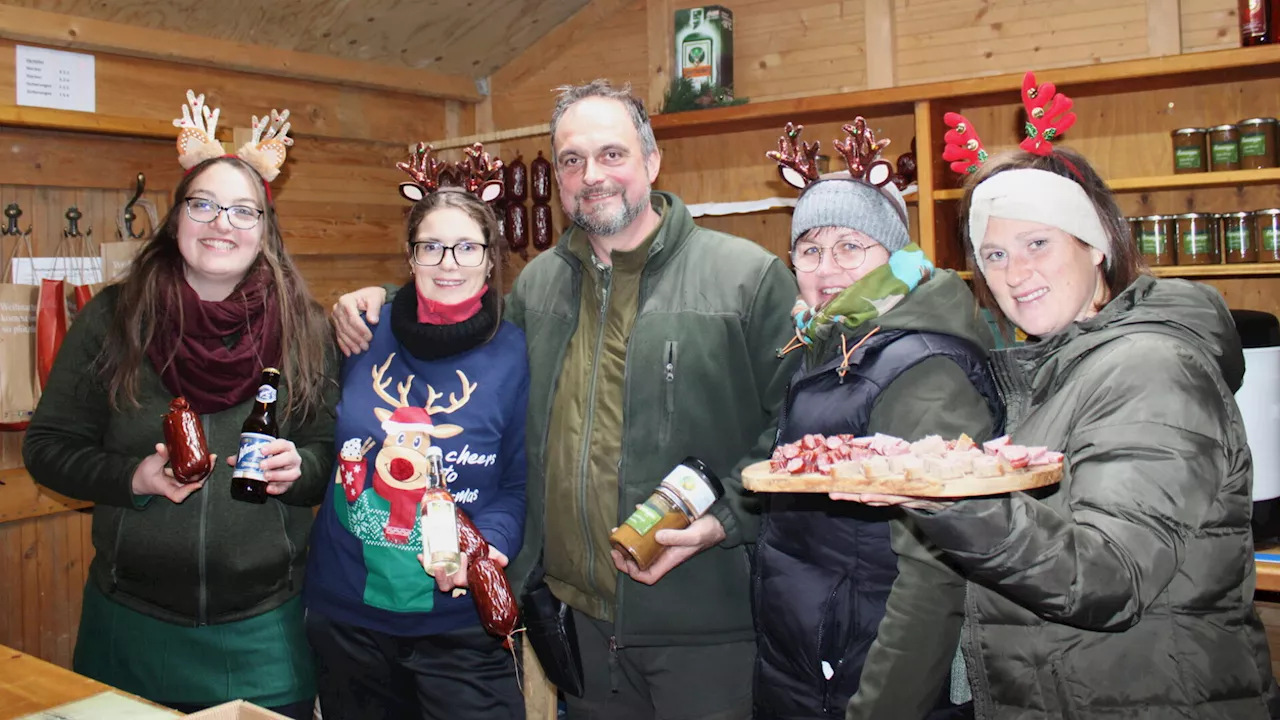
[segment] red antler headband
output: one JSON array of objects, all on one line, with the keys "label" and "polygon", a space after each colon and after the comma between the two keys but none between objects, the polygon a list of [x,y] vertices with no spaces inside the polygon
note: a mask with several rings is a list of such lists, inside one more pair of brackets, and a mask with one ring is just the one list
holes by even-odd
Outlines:
[{"label": "red antler headband", "polygon": [[[1074,125],[1077,116],[1070,110],[1074,102],[1067,96],[1058,92],[1052,83],[1037,84],[1033,71],[1028,71],[1024,77],[1021,96],[1027,115],[1025,130],[1028,137],[1021,142],[1020,149],[1045,157],[1053,152],[1052,142]],[[945,124],[950,128],[944,135],[945,146],[942,158],[949,163],[952,170],[960,174],[975,174],[989,156],[972,125],[965,117],[957,113],[947,112],[944,117]]]},{"label": "red antler headband", "polygon": [[455,163],[441,161],[431,157],[433,147],[420,142],[410,153],[409,162],[397,162],[396,167],[407,173],[413,180],[399,184],[400,195],[414,203],[443,188],[441,178],[447,171],[459,180],[462,189],[476,196],[485,203],[493,203],[502,197],[504,188],[501,176],[503,162],[483,150],[483,143],[477,143],[464,149],[465,159]]},{"label": "red antler headband", "polygon": [[[888,139],[877,140],[863,117],[857,116],[854,123],[841,126],[847,137],[835,140],[832,144],[845,160],[851,177],[879,188],[890,182],[893,172],[892,164],[880,158],[881,151],[891,143]],[[797,142],[804,126],[788,122],[778,143],[778,150],[767,151],[766,156],[778,163],[780,176],[788,184],[802,191],[820,179],[816,161],[820,148],[820,142]]]}]

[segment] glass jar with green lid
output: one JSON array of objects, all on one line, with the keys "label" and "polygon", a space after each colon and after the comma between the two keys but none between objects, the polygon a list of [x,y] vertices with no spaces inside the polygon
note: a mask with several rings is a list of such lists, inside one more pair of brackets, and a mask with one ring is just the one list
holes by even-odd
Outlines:
[{"label": "glass jar with green lid", "polygon": [[1214,218],[1207,214],[1197,213],[1185,213],[1176,216],[1177,248],[1177,261],[1179,265],[1206,265],[1214,263],[1213,242],[1215,234],[1211,228]]},{"label": "glass jar with green lid", "polygon": [[1204,172],[1208,170],[1208,164],[1205,153],[1207,132],[1205,128],[1189,127],[1172,131],[1174,162],[1173,174],[1182,174]]},{"label": "glass jar with green lid", "polygon": [[1156,266],[1170,266],[1176,264],[1174,225],[1174,216],[1150,215],[1137,218],[1139,228],[1136,238],[1139,249],[1149,265]]},{"label": "glass jar with green lid", "polygon": [[1255,234],[1260,262],[1280,262],[1280,208],[1260,209],[1253,213]]},{"label": "glass jar with green lid", "polygon": [[1277,166],[1277,150],[1276,146],[1277,122],[1276,118],[1253,118],[1238,122],[1240,155],[1240,165],[1242,169],[1256,169],[1273,168]]},{"label": "glass jar with green lid", "polygon": [[1254,218],[1252,213],[1246,212],[1225,213],[1222,217],[1223,243],[1226,263],[1248,263],[1257,262],[1258,256],[1258,249],[1254,229]]},{"label": "glass jar with green lid", "polygon": [[1239,129],[1235,125],[1225,124],[1214,127],[1209,130],[1209,142],[1211,167],[1212,171],[1232,171],[1240,169]]}]

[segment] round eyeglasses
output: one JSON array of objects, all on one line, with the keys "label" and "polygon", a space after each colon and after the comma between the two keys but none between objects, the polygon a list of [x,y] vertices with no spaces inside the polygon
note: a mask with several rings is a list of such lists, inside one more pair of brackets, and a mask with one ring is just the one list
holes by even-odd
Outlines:
[{"label": "round eyeglasses", "polygon": [[486,256],[487,244],[465,241],[449,246],[433,241],[412,242],[412,257],[415,264],[421,266],[435,266],[441,264],[447,252],[452,253],[455,263],[462,267],[476,267],[482,264]]},{"label": "round eyeglasses", "polygon": [[823,255],[829,252],[831,257],[837,266],[846,270],[852,270],[861,266],[865,260],[866,254],[866,249],[857,243],[849,240],[843,240],[837,242],[834,246],[826,247],[810,242],[798,242],[791,254],[792,264],[795,269],[802,272],[811,272],[816,270],[821,263]]},{"label": "round eyeglasses", "polygon": [[240,205],[225,207],[204,198],[194,197],[186,197],[185,201],[187,213],[191,220],[205,224],[212,223],[220,213],[226,212],[227,221],[233,228],[244,230],[253,229],[258,223],[263,211],[253,207]]}]

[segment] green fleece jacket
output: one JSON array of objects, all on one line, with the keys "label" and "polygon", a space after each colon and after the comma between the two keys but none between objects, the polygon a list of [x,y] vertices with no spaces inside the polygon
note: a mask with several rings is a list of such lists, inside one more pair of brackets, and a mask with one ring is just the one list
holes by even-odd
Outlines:
[{"label": "green fleece jacket", "polygon": [[[656,193],[668,207],[640,274],[637,313],[629,334],[624,374],[607,381],[623,384],[621,450],[616,472],[596,478],[587,468],[568,476],[547,474],[549,449],[567,439],[549,436],[551,409],[561,375],[572,336],[579,330],[584,266],[569,249],[567,233],[555,248],[538,256],[522,271],[509,298],[507,318],[526,331],[530,363],[528,517],[524,547],[508,571],[517,588],[524,585],[548,542],[547,502],[569,488],[580,494],[600,482],[618,493],[615,527],[629,509],[645,500],[671,468],[692,454],[706,462],[724,481],[726,496],[709,510],[725,528],[727,540],[681,564],[652,586],[636,583],[624,574],[614,573],[614,636],[619,646],[713,644],[754,639],[750,597],[750,549],[758,530],[758,506],[742,489],[740,471],[746,464],[767,458],[776,430],[776,415],[795,361],[776,357],[794,331],[789,312],[797,291],[794,279],[782,261],[752,242],[697,227],[683,203],[672,194]],[[598,541],[580,546],[582,564],[593,565]]]},{"label": "green fleece jacket", "polygon": [[[111,410],[105,385],[94,370],[116,304],[118,286],[105,287],[83,310],[68,331],[22,445],[24,462],[36,482],[69,497],[94,502],[92,535],[95,548],[88,579],[111,599],[134,610],[171,623],[193,626],[229,622],[258,615],[284,603],[301,591],[307,539],[313,516],[311,508],[322,500],[333,462],[333,409],[338,397],[334,382],[321,415],[302,425],[281,424],[280,435],[294,442],[302,459],[302,476],[288,492],[259,505],[232,500],[229,488],[231,469],[224,460],[238,452],[240,429],[252,406],[252,398],[236,406],[201,418],[210,452],[219,455],[215,470],[203,488],[178,505],[163,497],[139,498],[132,494],[131,481],[136,468],[163,438],[161,419],[173,397],[149,363],[140,368],[138,406]],[[281,388],[279,402],[287,402],[286,388]]]}]

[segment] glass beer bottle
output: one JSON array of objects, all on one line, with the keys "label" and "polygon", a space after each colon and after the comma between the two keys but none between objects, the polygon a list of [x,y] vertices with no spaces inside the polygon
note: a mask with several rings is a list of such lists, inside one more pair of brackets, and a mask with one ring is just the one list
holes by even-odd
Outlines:
[{"label": "glass beer bottle", "polygon": [[428,464],[428,482],[421,505],[420,530],[425,568],[430,572],[440,569],[447,575],[452,575],[460,569],[461,557],[455,504],[446,487],[442,467],[442,451],[437,446],[429,446],[425,452]]},{"label": "glass beer bottle", "polygon": [[262,448],[278,436],[278,427],[275,408],[278,392],[279,370],[272,368],[264,368],[253,408],[242,427],[238,457],[231,481],[231,496],[240,501],[261,504],[267,501],[267,482],[259,465],[264,458]]}]

